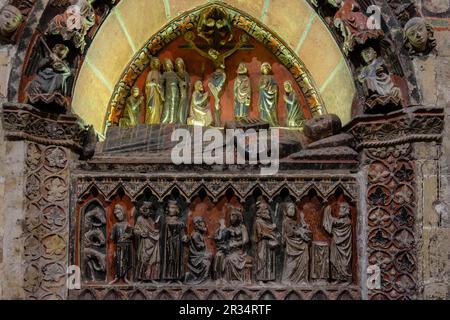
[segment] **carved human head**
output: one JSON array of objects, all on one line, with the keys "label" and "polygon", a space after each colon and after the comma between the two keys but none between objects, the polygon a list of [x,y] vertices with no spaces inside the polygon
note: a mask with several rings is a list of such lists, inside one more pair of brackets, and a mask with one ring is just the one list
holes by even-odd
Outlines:
[{"label": "carved human head", "polygon": [[364,49],[361,54],[362,57],[366,64],[369,64],[373,62],[377,57],[378,56],[376,50],[371,47]]},{"label": "carved human head", "polygon": [[268,203],[265,199],[264,197],[260,197],[257,201],[256,204],[256,208],[257,210],[256,215],[260,217],[266,219],[270,218],[270,207]]},{"label": "carved human head", "polygon": [[119,204],[116,204],[114,208],[114,214],[117,220],[120,222],[124,221],[125,215],[125,210],[123,206]]},{"label": "carved human head", "polygon": [[69,48],[65,45],[61,44],[57,44],[53,47],[52,51],[60,60],[65,59],[69,53]]},{"label": "carved human head", "polygon": [[246,64],[247,63],[241,62],[238,67],[237,74],[242,75],[247,75],[248,73],[248,69]]},{"label": "carved human head", "polygon": [[297,211],[297,209],[295,203],[291,201],[289,201],[284,203],[284,212],[285,216],[289,217],[290,218],[295,218]]},{"label": "carved human head", "polygon": [[199,81],[196,81],[194,86],[195,90],[195,91],[202,92],[204,91],[204,89],[202,81],[198,80]]},{"label": "carved human head", "polygon": [[204,233],[206,233],[207,229],[207,227],[205,221],[203,217],[195,217],[193,220],[194,229],[199,232]]},{"label": "carved human head", "polygon": [[272,68],[270,64],[266,62],[264,62],[261,66],[261,73],[264,75],[268,75],[272,73]]},{"label": "carved human head", "polygon": [[177,201],[175,200],[169,200],[168,204],[166,209],[168,217],[169,216],[178,216],[180,213],[180,209]]},{"label": "carved human head", "polygon": [[346,202],[344,202],[339,205],[339,216],[342,217],[346,217],[350,215],[350,205]]},{"label": "carved human head", "polygon": [[432,26],[423,18],[419,17],[414,17],[407,22],[404,28],[404,35],[405,47],[409,50],[411,54],[417,54],[424,53],[431,50],[436,46],[436,42]]},{"label": "carved human head", "polygon": [[158,71],[160,71],[161,65],[160,59],[156,57],[153,57],[150,64],[151,70]]},{"label": "carved human head", "polygon": [[177,71],[178,72],[184,72],[186,69],[184,60],[180,57],[178,57],[177,59],[176,57],[175,63]]},{"label": "carved human head", "polygon": [[231,206],[230,209],[230,221],[231,225],[236,226],[242,223],[243,221],[242,209],[239,207]]},{"label": "carved human head", "polygon": [[19,27],[23,21],[23,16],[19,9],[13,6],[8,4],[0,9],[0,34],[3,36],[9,36],[15,32]]},{"label": "carved human head", "polygon": [[169,72],[169,71],[173,71],[174,69],[173,62],[169,59],[165,59],[164,62],[164,71]]},{"label": "carved human head", "polygon": [[139,210],[140,214],[145,217],[147,217],[151,214],[152,208],[152,203],[147,201],[143,202]]},{"label": "carved human head", "polygon": [[132,96],[136,98],[139,97],[140,93],[140,91],[139,87],[135,86],[132,89]]},{"label": "carved human head", "polygon": [[288,93],[288,94],[293,92],[293,89],[292,82],[288,80],[289,81],[285,81],[284,84],[284,88],[286,93]]}]

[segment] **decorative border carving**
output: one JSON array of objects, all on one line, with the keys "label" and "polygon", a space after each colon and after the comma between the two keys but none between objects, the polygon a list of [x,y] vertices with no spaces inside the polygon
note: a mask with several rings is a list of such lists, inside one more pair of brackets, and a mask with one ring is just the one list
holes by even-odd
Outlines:
[{"label": "decorative border carving", "polygon": [[24,235],[25,239],[24,258],[25,262],[24,289],[28,299],[45,299],[58,300],[67,298],[66,282],[67,254],[69,235],[68,229],[69,221],[68,209],[69,205],[69,150],[59,146],[45,146],[31,142],[27,143],[26,166],[25,209]]},{"label": "decorative border carving", "polygon": [[241,29],[268,48],[291,73],[294,77],[306,98],[313,115],[326,113],[326,109],[312,78],[302,61],[298,57],[274,32],[270,31],[261,23],[256,21],[245,13],[238,10],[224,3],[214,3],[205,5],[184,13],[168,24],[160,31],[149,39],[145,45],[135,56],[129,65],[125,70],[112,95],[107,112],[108,113],[114,108],[120,108],[124,106],[131,89],[139,76],[149,65],[151,56],[156,54],[174,40],[180,37],[188,31],[194,28],[199,18],[199,14],[206,8],[210,6],[220,6],[225,8],[230,15],[234,27]]},{"label": "decorative border carving", "polygon": [[355,137],[358,150],[365,148],[375,148],[392,146],[400,144],[411,143],[421,141],[441,141],[444,127],[444,114],[442,108],[436,108],[414,107],[407,110],[402,110],[388,115],[357,117],[350,124],[346,126],[346,130]]},{"label": "decorative border carving", "polygon": [[81,125],[77,117],[66,115],[48,114],[39,111],[35,108],[25,104],[21,104],[3,103],[2,113],[3,127],[5,131],[5,137],[12,140],[26,140],[45,145],[52,145],[70,148],[76,151],[82,151],[84,142],[87,135],[87,128]]},{"label": "decorative border carving", "polygon": [[368,208],[368,242],[367,249],[369,265],[378,265],[381,270],[382,283],[380,290],[369,290],[369,299],[417,299],[417,258],[415,232],[416,200],[415,171],[415,165],[412,158],[412,144],[400,144],[392,147],[382,147],[365,150],[364,154],[368,168],[367,196],[366,200]]},{"label": "decorative border carving", "polygon": [[282,287],[276,288],[259,288],[245,287],[240,288],[232,287],[201,287],[191,288],[184,286],[167,286],[163,289],[151,286],[139,288],[124,287],[119,290],[102,287],[89,287],[79,291],[70,291],[69,295],[69,299],[92,300],[220,300],[307,300],[357,300],[361,299],[359,288],[354,286],[346,288],[330,287],[305,288]]},{"label": "decorative border carving", "polygon": [[213,201],[218,201],[230,188],[234,190],[237,197],[242,201],[253,192],[255,188],[260,188],[266,197],[272,200],[275,197],[285,188],[291,192],[293,196],[302,197],[311,190],[315,190],[319,196],[325,199],[330,197],[339,187],[348,196],[353,199],[358,199],[358,186],[356,180],[350,177],[321,177],[289,177],[279,177],[267,179],[259,178],[231,178],[226,176],[204,177],[185,177],[175,178],[159,177],[155,174],[150,177],[130,177],[104,176],[98,177],[74,175],[75,187],[74,193],[79,200],[89,194],[92,188],[96,188],[106,200],[111,200],[114,196],[119,188],[123,189],[133,202],[142,194],[146,188],[151,190],[160,202],[170,194],[175,187],[185,199],[189,199],[203,188],[203,189]]}]

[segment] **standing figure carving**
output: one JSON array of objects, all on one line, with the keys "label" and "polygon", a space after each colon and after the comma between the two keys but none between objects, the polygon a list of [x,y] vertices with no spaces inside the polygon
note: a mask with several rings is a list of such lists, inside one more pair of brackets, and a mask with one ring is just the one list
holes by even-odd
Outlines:
[{"label": "standing figure carving", "polygon": [[220,218],[219,223],[219,227],[215,234],[214,238],[217,251],[214,257],[213,266],[213,276],[214,280],[221,281],[225,278],[224,272],[225,262],[225,258],[228,253],[228,242],[229,234],[225,224],[225,220]]},{"label": "standing figure carving", "polygon": [[162,234],[164,238],[163,253],[163,262],[162,279],[169,281],[179,281],[184,277],[183,266],[183,258],[184,244],[188,242],[188,238],[185,232],[185,223],[180,218],[180,208],[176,200],[169,200],[166,209],[165,221]]},{"label": "standing figure carving", "polygon": [[208,249],[206,245],[205,238],[207,234],[207,229],[206,224],[203,217],[194,217],[193,222],[194,232],[191,234],[189,250],[188,271],[185,279],[187,283],[199,284],[211,279],[211,270],[212,254]]},{"label": "standing figure carving", "polygon": [[[362,83],[366,97],[366,112],[372,111],[376,107],[383,107],[389,105],[400,106],[402,103],[402,97],[400,88],[396,87],[387,68],[384,60],[380,57],[378,57],[376,51],[371,47],[363,50],[361,54],[366,64],[361,70],[358,79]],[[393,110],[383,110],[389,112]]]},{"label": "standing figure carving", "polygon": [[285,92],[284,99],[286,106],[287,111],[286,126],[289,127],[302,127],[306,120],[301,110],[299,99],[297,94],[294,90],[291,81],[286,81],[284,84],[284,88]]},{"label": "standing figure carving", "polygon": [[337,218],[332,216],[332,206],[327,206],[324,212],[323,227],[332,237],[330,251],[331,277],[335,282],[352,283],[352,224],[350,216],[350,207],[348,203],[345,202],[340,204],[339,209],[339,215]]},{"label": "standing figure carving", "polygon": [[276,250],[279,245],[277,228],[275,223],[273,223],[270,211],[269,205],[263,197],[260,197],[256,204],[256,216],[253,239],[256,244],[256,253],[255,257],[256,271],[256,280],[262,282],[276,281]]},{"label": "standing figure carving", "polygon": [[210,107],[209,102],[209,97],[208,93],[204,89],[202,81],[197,81],[194,86],[194,91],[192,97],[190,111],[190,117],[188,120],[188,125],[203,126],[210,126],[213,121]]},{"label": "standing figure carving", "polygon": [[208,84],[210,90],[214,98],[214,123],[216,127],[221,127],[221,109],[220,100],[223,93],[226,81],[226,74],[223,68],[218,68],[211,76],[211,78]]},{"label": "standing figure carving", "polygon": [[122,205],[118,204],[114,208],[114,214],[117,220],[117,222],[112,227],[110,239],[114,242],[116,247],[114,256],[115,276],[112,284],[116,283],[121,280],[125,281],[126,283],[130,283],[128,276],[129,271],[131,270],[133,261],[132,250],[133,228],[128,224],[125,209]]},{"label": "standing figure carving", "polygon": [[249,117],[249,109],[251,104],[251,100],[252,92],[250,79],[248,75],[248,70],[246,64],[242,62],[239,65],[237,72],[238,75],[234,83],[234,103],[235,119],[238,120]]},{"label": "standing figure carving", "polygon": [[161,78],[160,67],[161,69],[160,60],[154,56],[151,60],[150,68],[151,69],[147,77],[145,86],[146,104],[146,110],[145,123],[149,125],[155,124],[159,124],[161,121],[161,117],[164,101],[163,89],[160,84]]},{"label": "standing figure carving", "polygon": [[270,126],[275,127],[279,125],[278,118],[277,110],[278,96],[278,85],[272,73],[272,66],[266,62],[261,65],[261,78],[259,84],[259,105],[260,117],[262,121],[268,122]]},{"label": "standing figure carving", "polygon": [[301,212],[300,223],[297,222],[297,210],[296,205],[292,202],[287,202],[283,204],[283,213],[284,217],[283,221],[282,234],[283,245],[285,250],[284,264],[282,278],[282,282],[286,284],[294,284],[307,283],[309,276],[309,244],[312,240],[312,236],[309,225],[305,222],[303,214]]},{"label": "standing figure carving", "polygon": [[190,86],[190,77],[186,69],[185,61],[181,58],[177,58],[175,61],[176,72],[179,78],[180,94],[179,113],[179,117],[178,122],[183,125],[187,124],[187,120],[189,109]]},{"label": "standing figure carving", "polygon": [[161,122],[163,124],[177,124],[179,117],[180,91],[180,81],[177,74],[175,73],[173,64],[170,59],[166,59],[163,66],[164,68],[164,72],[161,78],[160,83],[164,93],[164,105],[162,117]]},{"label": "standing figure carving", "polygon": [[139,118],[140,112],[144,102],[144,97],[142,96],[138,87],[133,87],[131,96],[127,99],[125,108],[124,113],[119,123],[119,127],[129,128],[136,127],[139,123]]},{"label": "standing figure carving", "polygon": [[160,266],[161,262],[160,255],[160,240],[159,217],[155,219],[152,202],[144,202],[139,209],[139,215],[136,222],[134,230],[134,234],[137,240],[137,260],[135,274],[135,279],[138,281],[155,281],[160,279]]}]

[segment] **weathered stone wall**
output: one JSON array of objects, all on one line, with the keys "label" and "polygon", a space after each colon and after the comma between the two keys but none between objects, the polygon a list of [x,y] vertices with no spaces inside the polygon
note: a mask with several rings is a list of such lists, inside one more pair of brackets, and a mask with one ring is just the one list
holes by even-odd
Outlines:
[{"label": "weathered stone wall", "polygon": [[[8,170],[6,160],[6,151],[7,145],[4,138],[2,122],[0,120],[0,298],[5,296],[8,293],[3,289],[7,286],[7,282],[3,280],[3,274],[7,273],[7,267],[5,267],[5,261],[7,261],[4,256],[8,254],[4,243],[5,237],[4,232],[7,219],[6,214],[5,189],[12,186],[7,185],[7,172]],[[11,60],[16,49],[12,46],[2,46],[0,49],[0,104],[6,101],[8,86],[9,75],[11,66]],[[0,7],[2,6],[4,1],[0,1]]]},{"label": "weathered stone wall", "polygon": [[[427,143],[415,145],[417,170],[418,206],[417,232],[421,235],[418,244],[419,284],[423,299],[450,299],[450,217],[449,213],[450,195],[450,142],[448,138],[450,131],[450,18],[447,10],[447,18],[431,18],[423,6],[421,0],[416,0],[416,4],[426,18],[431,22],[434,27],[437,44],[436,52],[428,56],[415,58],[413,60],[424,106],[437,106],[445,109],[445,128],[442,146]],[[435,3],[442,3],[440,0]]]}]

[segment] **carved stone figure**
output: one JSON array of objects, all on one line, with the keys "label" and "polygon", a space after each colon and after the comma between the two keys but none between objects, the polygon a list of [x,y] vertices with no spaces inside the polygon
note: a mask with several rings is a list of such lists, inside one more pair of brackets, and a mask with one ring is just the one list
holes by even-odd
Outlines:
[{"label": "carved stone figure", "polygon": [[145,90],[146,100],[146,110],[145,123],[150,125],[153,124],[159,124],[161,121],[161,117],[164,101],[164,97],[162,88],[160,85],[161,78],[160,67],[160,60],[154,56],[151,60],[150,68],[151,68],[146,80]]},{"label": "carved stone figure", "polygon": [[160,254],[160,242],[159,221],[159,217],[155,219],[151,202],[144,202],[139,209],[139,214],[134,229],[134,234],[137,240],[137,260],[135,272],[135,279],[138,281],[154,281],[160,279],[160,267],[161,263]]},{"label": "carved stone figure", "polygon": [[286,81],[284,84],[284,88],[285,92],[284,99],[286,105],[287,113],[286,123],[286,127],[301,127],[306,121],[301,108],[298,96],[294,90],[291,81]]},{"label": "carved stone figure", "polygon": [[115,280],[111,283],[116,283],[121,280],[125,281],[126,283],[130,283],[128,278],[128,274],[132,267],[133,260],[132,251],[132,247],[133,229],[127,221],[125,208],[122,205],[118,204],[114,208],[114,214],[117,220],[117,222],[112,227],[110,239],[115,243],[116,247],[114,259],[115,273]]},{"label": "carved stone figure", "polygon": [[64,40],[68,41],[72,41],[75,47],[80,49],[82,53],[86,45],[86,40],[85,38],[88,32],[95,23],[95,17],[96,17],[93,5],[94,0],[68,0],[66,1],[69,5],[63,14],[59,14],[52,19],[49,24],[46,33],[55,35],[57,34],[61,35]]},{"label": "carved stone figure", "polygon": [[210,90],[214,98],[215,103],[214,104],[214,123],[216,127],[221,127],[221,109],[220,100],[224,90],[226,79],[226,74],[223,68],[218,68],[211,76],[211,78],[208,84]]},{"label": "carved stone figure", "polygon": [[197,81],[195,84],[191,102],[191,115],[188,121],[188,125],[203,126],[210,126],[213,122],[210,105],[209,104],[209,97],[208,93],[204,91],[203,85],[201,81]]},{"label": "carved stone figure", "polygon": [[174,124],[178,122],[179,118],[180,92],[180,81],[177,74],[174,71],[174,67],[172,62],[170,59],[166,59],[163,66],[164,68],[164,72],[161,78],[160,83],[164,93],[164,105],[161,123],[166,124]]},{"label": "carved stone figure", "polygon": [[207,229],[206,224],[203,217],[194,217],[193,222],[194,232],[191,234],[189,250],[188,271],[185,278],[187,283],[199,284],[205,282],[211,278],[211,272],[212,254],[208,250],[207,245],[206,247],[205,237],[207,233]]},{"label": "carved stone figure", "polygon": [[183,259],[184,243],[188,243],[188,238],[185,232],[186,225],[180,218],[180,208],[176,200],[169,200],[166,210],[165,222],[163,226],[162,233],[164,241],[163,249],[162,280],[177,281],[182,279],[184,275],[183,268]]},{"label": "carved stone figure", "polygon": [[263,63],[261,67],[261,73],[262,75],[259,84],[259,106],[260,116],[261,120],[268,122],[270,126],[275,127],[279,125],[277,110],[278,104],[278,85],[272,73],[272,66],[268,63]]},{"label": "carved stone figure", "polygon": [[248,70],[246,64],[242,62],[239,65],[237,72],[238,75],[234,83],[234,103],[235,119],[238,120],[249,117],[249,109],[251,104],[251,100],[252,92],[250,79],[248,75]]},{"label": "carved stone figure", "polygon": [[248,44],[249,40],[249,36],[245,34],[242,34],[239,40],[232,49],[222,53],[217,50],[213,48],[209,48],[207,52],[198,47],[194,42],[195,38],[195,34],[191,31],[186,33],[184,37],[188,44],[189,48],[194,50],[201,56],[213,62],[216,69],[220,69],[225,70],[226,66],[225,64],[225,60],[243,47]]},{"label": "carved stone figure", "polygon": [[[377,57],[377,52],[372,48],[370,47],[362,51],[362,57],[367,65],[361,69],[358,79],[362,84],[367,98],[366,101],[366,112],[375,111],[375,112],[380,111],[375,107],[384,107],[388,105],[399,106],[402,104],[402,96],[400,88],[396,87],[386,66],[385,62],[381,57]],[[388,112],[393,110],[383,110]]]},{"label": "carved stone figure", "polygon": [[19,28],[23,21],[23,16],[19,9],[12,5],[8,5],[3,6],[0,10],[0,36],[5,37],[5,38],[9,37]]},{"label": "carved stone figure", "polygon": [[131,96],[127,100],[125,109],[122,117],[119,123],[119,127],[129,128],[136,127],[139,123],[139,119],[141,108],[144,103],[144,97],[142,96],[138,87],[133,87]]},{"label": "carved stone figure", "polygon": [[273,223],[270,213],[269,203],[262,197],[258,199],[256,206],[256,216],[253,239],[256,244],[255,252],[256,276],[256,280],[263,282],[276,281],[276,250],[279,245],[277,228],[275,223]]},{"label": "carved stone figure", "polygon": [[343,50],[345,54],[349,54],[357,44],[363,44],[370,39],[377,39],[384,36],[382,29],[369,29],[368,24],[368,17],[362,12],[358,3],[354,0],[329,0],[329,3],[338,8],[339,8],[334,17],[334,25],[340,30],[342,35],[344,38],[344,45]]},{"label": "carved stone figure", "polygon": [[324,212],[323,227],[328,233],[332,235],[330,251],[331,278],[337,282],[351,283],[352,279],[352,225],[350,215],[350,208],[349,204],[344,202],[339,205],[339,215],[337,218],[332,216],[332,210],[331,206],[326,207]]},{"label": "carved stone figure", "polygon": [[106,278],[106,215],[104,209],[98,204],[93,204],[88,207],[84,214],[83,220],[82,237],[82,251],[83,257],[82,262],[82,266],[86,279],[93,281],[104,281]]},{"label": "carved stone figure", "polygon": [[37,69],[39,70],[37,74],[31,82],[27,85],[26,89],[27,101],[34,103],[41,101],[47,104],[54,102],[62,107],[67,108],[68,104],[67,96],[69,93],[68,81],[72,74],[71,68],[66,60],[65,60],[69,52],[69,48],[66,45],[58,44],[54,46],[51,55],[47,58],[42,60]]},{"label": "carved stone figure", "polygon": [[416,17],[409,20],[406,24],[404,28],[404,40],[405,46],[409,51],[411,55],[424,55],[430,53],[436,46],[436,41],[434,37],[433,27],[423,18]]},{"label": "carved stone figure", "polygon": [[189,107],[190,85],[190,76],[186,70],[185,61],[181,58],[177,58],[175,61],[176,72],[179,78],[180,94],[179,112],[179,116],[178,123],[186,125],[187,121]]},{"label": "carved stone figure", "polygon": [[214,238],[217,250],[213,262],[213,276],[214,280],[220,281],[224,279],[225,258],[228,252],[228,243],[229,235],[228,230],[226,227],[224,219],[219,219],[219,227],[215,234]]},{"label": "carved stone figure", "polygon": [[219,269],[223,276],[223,279],[230,282],[237,281],[242,282],[246,281],[246,265],[249,259],[245,248],[249,241],[248,233],[243,221],[242,208],[230,207],[230,226],[225,229],[219,229],[216,234],[216,241],[220,242],[224,240],[226,248],[226,255],[220,259],[223,263],[220,267],[216,265],[216,270]]},{"label": "carved stone figure", "polygon": [[304,221],[304,217],[302,212],[300,223],[297,223],[297,210],[296,205],[292,202],[287,202],[282,205],[284,217],[283,222],[282,237],[283,245],[285,249],[284,264],[282,278],[283,283],[288,284],[294,284],[305,283],[308,281],[309,273],[309,244],[313,238],[308,224]]}]

